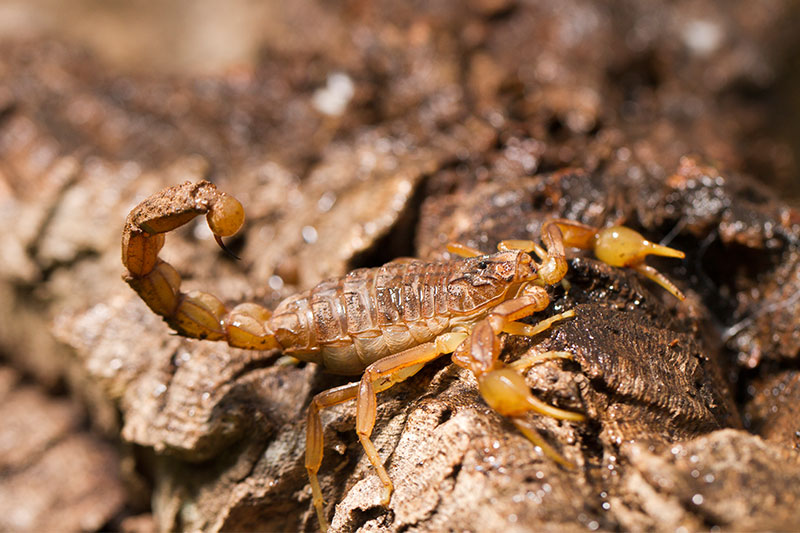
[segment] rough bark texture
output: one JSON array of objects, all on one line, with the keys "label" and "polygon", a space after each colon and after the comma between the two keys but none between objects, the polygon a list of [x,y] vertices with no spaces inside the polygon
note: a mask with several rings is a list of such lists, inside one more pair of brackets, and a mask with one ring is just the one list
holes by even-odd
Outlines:
[{"label": "rough bark texture", "polygon": [[320,475],[332,527],[341,531],[482,531],[742,529],[790,530],[800,528],[800,372],[800,224],[797,152],[780,130],[798,104],[791,66],[798,45],[796,4],[789,2],[592,2],[477,0],[469,2],[297,3],[270,20],[257,60],[223,75],[199,76],[114,72],[87,50],[41,37],[0,43],[0,359],[0,530],[316,530],[304,464],[305,409],[314,393],[347,382],[312,365],[286,365],[277,353],[247,352],[173,336],[121,280],[119,240],[126,213],[146,196],[182,180],[208,178],[243,202],[248,218],[244,231],[228,243],[243,260],[236,262],[217,252],[203,221],[168,236],[162,255],[182,273],[187,284],[216,294],[226,301],[257,300],[270,305],[329,276],[407,255],[442,259],[446,242],[455,240],[490,252],[500,239],[537,237],[543,221],[558,216],[602,227],[618,221],[688,253],[685,261],[654,261],[688,296],[682,303],[631,271],[613,269],[579,252],[570,256],[569,289],[553,287],[553,305],[534,320],[572,308],[577,315],[535,339],[508,339],[504,360],[549,349],[570,351],[576,359],[534,366],[525,377],[539,398],[588,415],[586,424],[531,417],[537,429],[577,467],[566,470],[551,461],[482,401],[473,378],[443,358],[380,396],[374,441],[397,488],[388,509],[380,505],[380,484],[354,433],[354,405],[347,404],[324,411],[325,456]]}]

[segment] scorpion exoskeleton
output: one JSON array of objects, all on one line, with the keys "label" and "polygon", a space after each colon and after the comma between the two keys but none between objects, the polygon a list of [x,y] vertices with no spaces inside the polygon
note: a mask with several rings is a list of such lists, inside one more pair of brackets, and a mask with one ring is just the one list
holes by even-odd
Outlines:
[{"label": "scorpion exoskeleton", "polygon": [[506,366],[499,358],[502,347],[500,334],[535,336],[556,322],[575,315],[570,309],[533,325],[519,321],[547,308],[551,300],[544,286],[561,283],[567,272],[565,246],[592,249],[598,258],[612,266],[631,266],[682,300],[683,296],[672,282],[643,261],[648,254],[682,258],[683,252],[650,242],[633,230],[622,226],[600,229],[561,219],[545,222],[541,229],[544,247],[531,240],[508,240],[500,242],[497,253],[485,255],[464,245],[452,244],[447,249],[461,258],[437,263],[404,258],[376,268],[361,268],[281,301],[274,313],[255,303],[242,303],[229,310],[217,297],[200,291],[180,292],[181,278],[175,269],[158,257],[166,233],[204,213],[217,242],[237,232],[245,220],[242,205],[207,181],[168,188],[140,203],[127,217],[122,240],[122,260],[128,271],[125,280],[154,312],[179,334],[193,338],[225,341],[233,347],[258,350],[277,349],[300,360],[316,363],[331,373],[362,376],[361,380],[316,394],[308,409],[305,465],[321,530],[328,529],[317,475],[323,457],[323,434],[319,410],[357,398],[356,430],[360,441],[384,488],[382,503],[388,504],[394,487],[370,438],[376,418],[376,394],[411,376],[442,354],[452,353],[452,362],[473,372],[485,403],[507,418],[548,457],[567,467],[573,466],[540,437],[526,415],[530,410],[564,421],[583,421],[584,415],[552,406],[534,397],[520,372],[543,359],[570,356],[561,352],[544,353]]}]

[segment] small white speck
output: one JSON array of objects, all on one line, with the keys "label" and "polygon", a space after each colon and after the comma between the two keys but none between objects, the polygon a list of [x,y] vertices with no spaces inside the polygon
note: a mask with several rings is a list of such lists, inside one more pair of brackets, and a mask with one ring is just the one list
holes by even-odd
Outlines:
[{"label": "small white speck", "polygon": [[200,219],[194,225],[192,232],[194,237],[198,240],[209,240],[213,237],[213,233],[207,224],[204,220]]},{"label": "small white speck", "polygon": [[366,235],[370,236],[377,232],[378,228],[376,224],[375,223],[370,221],[365,224],[364,224],[363,228]]},{"label": "small white speck", "polygon": [[700,494],[694,494],[692,498],[692,503],[696,505],[701,505],[704,501],[704,497]]},{"label": "small white speck", "polygon": [[504,125],[505,121],[503,115],[497,112],[491,112],[488,118],[490,123],[493,127],[498,128]]},{"label": "small white speck", "polygon": [[166,385],[164,384],[159,384],[154,387],[153,394],[154,397],[159,397],[164,394],[164,393],[167,389]]},{"label": "small white speck", "polygon": [[312,226],[304,226],[301,231],[301,234],[304,241],[309,244],[312,244],[316,242],[318,238],[318,234],[316,229]]},{"label": "small white speck", "polygon": [[328,191],[323,194],[320,198],[317,203],[317,207],[320,212],[327,212],[332,208],[336,201],[336,195],[332,192]]},{"label": "small white speck", "polygon": [[715,51],[721,43],[723,36],[723,32],[718,24],[704,20],[693,20],[686,25],[682,36],[685,44],[695,53],[699,55],[707,55]]},{"label": "small white speck", "polygon": [[321,113],[331,116],[339,116],[343,114],[355,93],[355,86],[351,78],[345,73],[337,72],[332,73],[328,76],[326,86],[315,91],[312,97],[312,104],[315,109]]},{"label": "small white speck", "polygon": [[599,528],[599,524],[597,521],[591,520],[587,525],[588,529],[592,531],[594,531],[598,529]]},{"label": "small white speck", "polygon": [[277,291],[281,290],[284,286],[284,281],[279,275],[273,275],[269,277],[267,282],[269,287],[273,290]]},{"label": "small white speck", "polygon": [[377,163],[377,158],[374,152],[364,152],[359,154],[359,159],[360,171],[367,173],[373,170]]}]

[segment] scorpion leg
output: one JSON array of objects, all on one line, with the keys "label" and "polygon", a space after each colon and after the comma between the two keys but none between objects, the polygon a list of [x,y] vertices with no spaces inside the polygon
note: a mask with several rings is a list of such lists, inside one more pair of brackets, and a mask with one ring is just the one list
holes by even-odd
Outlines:
[{"label": "scorpion leg", "polygon": [[460,257],[477,257],[485,254],[479,250],[460,243],[450,243],[446,245],[446,250],[450,253],[456,255]]},{"label": "scorpion leg", "polygon": [[321,531],[325,533],[328,527],[323,507],[324,503],[322,494],[318,479],[318,473],[323,459],[323,433],[320,416],[320,409],[345,402],[356,397],[358,390],[358,381],[322,392],[316,395],[309,406],[307,418],[306,453],[305,465],[307,470],[312,492],[313,501]]},{"label": "scorpion leg", "polygon": [[499,242],[497,246],[498,251],[521,250],[527,253],[535,252],[541,261],[547,257],[547,252],[538,244],[532,240],[508,239]]},{"label": "scorpion leg", "polygon": [[255,304],[242,304],[230,311],[213,295],[198,291],[180,292],[181,277],[173,267],[159,258],[158,254],[164,243],[164,234],[187,223],[197,216],[204,213],[217,242],[221,244],[221,237],[234,235],[244,222],[244,214],[241,204],[233,197],[219,191],[208,181],[201,181],[196,184],[189,182],[166,189],[150,197],[133,209],[127,218],[123,232],[122,245],[122,260],[128,271],[124,279],[153,311],[163,317],[168,324],[181,335],[194,338],[227,341],[231,346],[264,350],[280,347],[273,335],[264,325],[270,314],[268,310]]},{"label": "scorpion leg", "polygon": [[564,243],[568,246],[585,249],[591,249],[598,259],[614,267],[630,267],[661,286],[680,300],[684,301],[685,297],[675,284],[653,267],[645,264],[645,260],[648,255],[653,255],[678,258],[684,258],[685,254],[681,251],[665,246],[650,242],[637,232],[624,226],[616,226],[600,229],[576,222],[563,219],[556,219],[547,222],[543,225],[543,229],[555,226],[559,227],[564,237]]},{"label": "scorpion leg", "polygon": [[382,359],[371,365],[366,369],[361,381],[351,383],[316,394],[310,405],[307,416],[306,465],[313,496],[313,502],[321,529],[324,533],[328,528],[327,520],[324,514],[323,499],[318,479],[318,472],[322,462],[324,445],[320,413],[321,409],[342,403],[357,397],[357,430],[359,439],[384,486],[383,504],[388,505],[393,490],[392,483],[370,438],[375,423],[377,403],[376,394],[410,377],[420,370],[425,364],[445,353],[450,353],[467,337],[466,333],[453,332],[442,335],[433,341],[417,346]]},{"label": "scorpion leg", "polygon": [[552,285],[563,280],[567,272],[567,268],[564,245],[564,240],[559,226],[545,223],[542,228],[542,237],[546,250],[534,241],[517,239],[504,240],[498,243],[498,251],[519,250],[529,253],[534,252],[542,262],[537,271],[542,284]]},{"label": "scorpion leg", "polygon": [[472,371],[478,381],[480,392],[487,404],[499,413],[509,418],[522,433],[535,445],[540,447],[545,455],[562,465],[572,467],[570,463],[554,450],[541,438],[527,419],[527,412],[534,411],[560,420],[581,421],[585,418],[582,414],[554,407],[534,397],[524,379],[514,366],[507,367],[498,359],[502,348],[500,333],[504,332],[521,335],[534,335],[549,328],[557,321],[575,315],[572,311],[556,315],[534,326],[515,322],[549,306],[549,297],[542,287],[531,285],[520,296],[502,303],[475,325],[468,340],[461,344],[453,355],[453,362]]},{"label": "scorpion leg", "polygon": [[[410,377],[420,370],[426,363],[440,356],[453,344],[457,345],[467,334],[452,333],[453,338],[449,343],[446,338],[440,342],[434,341],[404,351],[379,361],[383,362],[390,358],[393,362],[392,367],[382,372],[374,364],[365,371],[365,377],[372,367],[368,388],[372,387],[371,395],[362,399],[363,380],[318,393],[310,404],[307,417],[306,465],[313,496],[313,502],[321,529],[324,533],[328,527],[323,506],[324,502],[318,479],[318,472],[322,462],[324,446],[320,413],[321,409],[342,403],[354,398],[359,397],[357,420],[362,420],[362,425],[357,424],[357,428],[362,428],[359,438],[371,462],[375,467],[385,488],[383,503],[388,504],[392,489],[392,484],[369,437],[375,422],[376,394]],[[363,394],[370,395],[369,388]]]},{"label": "scorpion leg", "polygon": [[573,354],[565,351],[547,351],[541,353],[525,356],[509,364],[508,367],[520,372],[526,371],[531,367],[542,362],[544,362],[555,359],[561,359],[574,360]]},{"label": "scorpion leg", "polygon": [[[545,244],[544,248],[531,240],[503,240],[498,245],[498,251],[521,250],[527,253],[534,251],[542,262],[537,269],[539,277],[542,283],[551,285],[562,281],[567,272],[567,267],[565,255],[564,240],[559,225],[545,223],[542,228],[542,239]],[[484,255],[480,250],[458,243],[448,243],[447,252],[463,257],[474,257]]]},{"label": "scorpion leg", "polygon": [[451,332],[440,335],[433,341],[425,343],[379,360],[370,365],[365,371],[359,384],[358,393],[356,426],[359,439],[369,459],[376,471],[384,487],[382,503],[388,506],[393,489],[392,483],[384,467],[381,459],[370,438],[376,419],[376,393],[386,389],[416,373],[423,365],[447,353],[453,352],[467,337],[467,333]]}]

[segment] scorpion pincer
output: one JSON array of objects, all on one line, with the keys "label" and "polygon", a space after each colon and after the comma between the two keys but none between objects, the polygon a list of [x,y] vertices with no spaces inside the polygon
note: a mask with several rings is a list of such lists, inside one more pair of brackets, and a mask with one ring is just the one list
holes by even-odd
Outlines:
[{"label": "scorpion pincer", "polygon": [[543,359],[570,356],[561,352],[551,352],[506,365],[499,358],[502,349],[501,334],[532,336],[548,329],[553,323],[575,315],[570,309],[533,325],[519,321],[547,308],[550,302],[545,286],[560,283],[567,272],[565,246],[592,249],[599,259],[611,265],[632,267],[682,300],[684,295],[664,276],[643,262],[648,254],[682,258],[683,252],[648,242],[633,230],[621,226],[599,229],[563,219],[547,221],[542,227],[542,246],[531,240],[508,240],[500,242],[497,253],[487,255],[463,245],[453,244],[447,250],[461,258],[445,262],[395,261],[378,268],[357,269],[338,279],[327,280],[309,290],[287,298],[272,312],[255,303],[243,303],[229,309],[215,296],[200,291],[180,292],[181,278],[175,269],[158,257],[166,233],[204,213],[217,242],[237,232],[244,222],[244,209],[236,199],[217,190],[211,183],[204,181],[168,188],[144,200],[127,216],[122,239],[122,260],[128,271],[125,280],[147,305],[181,335],[198,339],[223,340],[233,347],[258,350],[277,349],[300,360],[316,363],[331,373],[361,376],[361,380],[316,394],[308,409],[305,465],[321,530],[328,529],[318,476],[323,454],[323,434],[319,410],[356,398],[356,429],[360,441],[383,486],[383,504],[389,504],[393,485],[370,438],[376,419],[376,394],[415,374],[424,364],[451,352],[453,363],[474,373],[480,393],[488,405],[507,418],[550,458],[567,467],[572,466],[538,435],[526,415],[531,410],[560,420],[583,421],[584,415],[551,406],[533,397],[520,372]]}]

